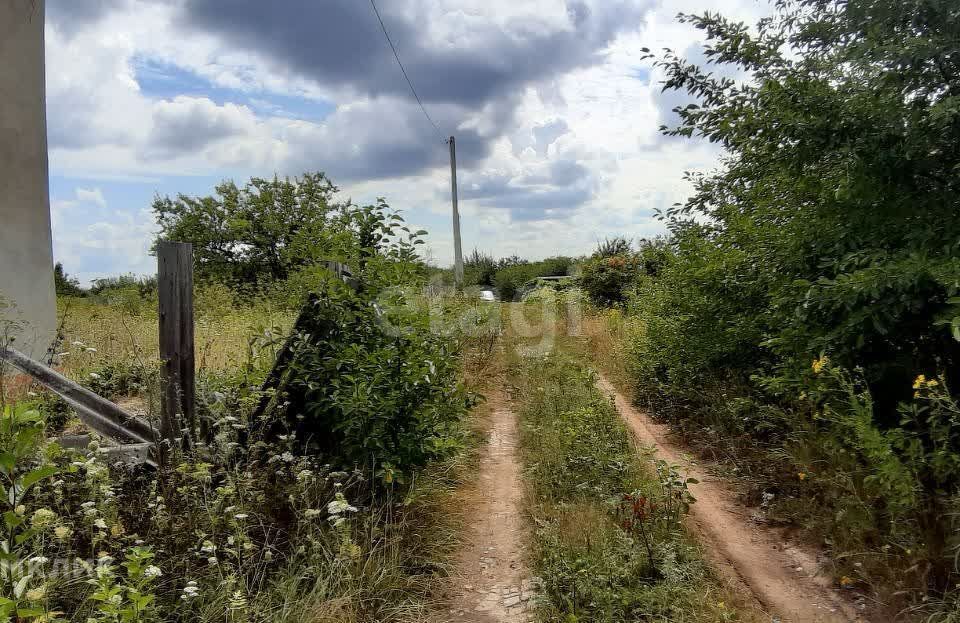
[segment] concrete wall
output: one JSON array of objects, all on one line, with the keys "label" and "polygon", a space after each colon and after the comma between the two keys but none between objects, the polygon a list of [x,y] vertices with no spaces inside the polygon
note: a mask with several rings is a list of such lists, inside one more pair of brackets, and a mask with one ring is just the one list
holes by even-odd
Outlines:
[{"label": "concrete wall", "polygon": [[0,341],[7,334],[16,333],[14,347],[34,357],[42,357],[52,340],[57,323],[53,279],[51,229],[48,190],[48,174],[45,97],[44,46],[44,0],[0,0],[0,299]]}]

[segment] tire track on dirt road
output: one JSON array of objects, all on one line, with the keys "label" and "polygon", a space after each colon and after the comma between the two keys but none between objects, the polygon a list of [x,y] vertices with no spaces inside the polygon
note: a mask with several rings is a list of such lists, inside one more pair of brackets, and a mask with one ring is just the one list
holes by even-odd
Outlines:
[{"label": "tire track on dirt road", "polygon": [[453,600],[446,621],[480,623],[525,623],[532,620],[531,603],[537,580],[531,579],[525,564],[525,547],[527,540],[527,525],[522,510],[524,492],[518,455],[519,444],[517,419],[502,395],[494,394],[490,400],[491,413],[488,439],[481,452],[477,482],[464,495],[468,536],[459,554]]},{"label": "tire track on dirt road", "polygon": [[767,612],[777,618],[794,623],[825,623],[863,621],[863,617],[852,604],[833,587],[831,579],[823,572],[815,554],[788,543],[773,531],[758,525],[751,518],[748,509],[738,503],[734,491],[685,459],[682,450],[668,439],[668,427],[656,423],[648,416],[640,412],[603,376],[599,374],[596,386],[614,401],[617,409],[638,441],[644,445],[654,445],[658,456],[681,467],[687,475],[701,481],[689,487],[697,502],[691,507],[691,520],[710,560],[734,590],[755,600]]}]

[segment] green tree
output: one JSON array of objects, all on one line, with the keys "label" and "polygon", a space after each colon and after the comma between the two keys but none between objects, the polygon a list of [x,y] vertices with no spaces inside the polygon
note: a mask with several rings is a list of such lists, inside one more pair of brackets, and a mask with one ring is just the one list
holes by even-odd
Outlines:
[{"label": "green tree", "polygon": [[54,269],[54,273],[55,289],[57,296],[82,296],[86,293],[80,286],[79,282],[76,278],[72,277],[66,273],[61,262],[56,262]]},{"label": "green tree", "polygon": [[952,378],[960,361],[959,345],[940,322],[957,315],[952,299],[960,283],[960,175],[960,53],[960,17],[954,3],[925,0],[780,0],[774,17],[760,22],[756,32],[713,13],[680,17],[705,32],[710,41],[705,53],[711,62],[748,71],[753,78],[746,82],[719,76],[669,53],[659,64],[667,73],[665,88],[686,90],[697,102],[677,109],[682,123],[668,134],[704,137],[727,148],[724,170],[716,175],[694,177],[697,192],[683,205],[666,212],[679,250],[702,250],[705,242],[711,264],[696,273],[679,266],[674,275],[713,303],[694,314],[708,327],[733,325],[746,314],[755,330],[741,332],[729,346],[743,355],[744,368],[774,364],[806,365],[818,353],[827,351],[843,366],[863,365],[879,410],[895,419],[897,401],[910,396],[910,379],[917,373],[945,369]]},{"label": "green tree", "polygon": [[355,220],[351,204],[333,201],[338,190],[323,173],[306,173],[298,178],[251,179],[242,189],[232,181],[225,181],[216,187],[214,196],[192,197],[181,194],[176,199],[157,197],[152,205],[160,227],[158,239],[191,242],[194,247],[195,267],[198,279],[217,279],[236,284],[254,284],[286,278],[291,272],[351,244],[361,233],[362,225]]},{"label": "green tree", "polygon": [[468,286],[474,285],[481,286],[492,286],[494,277],[497,269],[497,263],[492,256],[476,249],[464,259],[464,284]]},{"label": "green tree", "polygon": [[[681,122],[667,134],[705,139],[723,146],[725,154],[720,172],[693,176],[694,196],[664,214],[672,233],[670,256],[655,280],[640,282],[637,304],[645,330],[634,345],[637,377],[648,384],[647,398],[671,400],[683,415],[709,412],[710,388],[722,387],[715,395],[750,395],[767,405],[774,400],[794,414],[798,397],[783,390],[782,382],[823,366],[824,356],[843,369],[861,368],[870,400],[849,422],[864,438],[833,432],[817,416],[795,423],[788,418],[764,420],[761,407],[749,414],[789,434],[803,435],[794,426],[827,431],[826,438],[849,441],[859,453],[855,469],[870,483],[894,463],[911,466],[910,483],[922,504],[904,524],[925,539],[928,587],[939,591],[951,584],[945,507],[960,494],[953,410],[939,410],[935,416],[910,408],[923,374],[956,392],[960,345],[950,333],[960,290],[960,129],[960,15],[955,2],[932,0],[779,0],[774,15],[752,29],[713,13],[680,17],[706,33],[708,61],[735,71],[719,73],[668,53],[658,64],[667,76],[664,88],[685,90],[695,102],[676,109]],[[877,518],[904,500],[892,488],[870,502]],[[870,440],[888,440],[880,451],[862,452]],[[878,521],[870,528],[886,536],[894,529]],[[828,416],[837,406],[821,404]],[[732,418],[721,425],[737,430]]]}]

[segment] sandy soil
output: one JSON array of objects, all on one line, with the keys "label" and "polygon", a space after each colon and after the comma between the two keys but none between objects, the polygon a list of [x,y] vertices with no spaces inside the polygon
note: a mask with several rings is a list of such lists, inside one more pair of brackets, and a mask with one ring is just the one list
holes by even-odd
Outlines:
[{"label": "sandy soil", "polygon": [[683,450],[670,441],[667,427],[656,423],[646,415],[640,412],[601,375],[597,383],[600,390],[613,398],[618,410],[639,442],[645,445],[656,445],[657,456],[682,467],[686,474],[701,482],[689,487],[697,500],[691,511],[692,526],[712,563],[730,587],[749,600],[754,601],[776,620],[800,623],[853,621],[864,620],[855,605],[834,588],[831,580],[822,570],[816,553],[788,540],[777,530],[754,521],[751,510],[738,503],[736,492],[692,463],[684,454]]}]

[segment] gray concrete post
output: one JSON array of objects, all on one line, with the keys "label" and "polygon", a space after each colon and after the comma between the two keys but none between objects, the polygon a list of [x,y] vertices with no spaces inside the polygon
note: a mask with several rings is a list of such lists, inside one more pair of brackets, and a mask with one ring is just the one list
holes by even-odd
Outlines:
[{"label": "gray concrete post", "polygon": [[35,358],[41,358],[52,341],[56,325],[56,309],[53,276],[52,243],[49,200],[45,92],[44,47],[44,0],[1,0],[0,5],[0,342],[15,336],[14,346],[19,350]]}]

